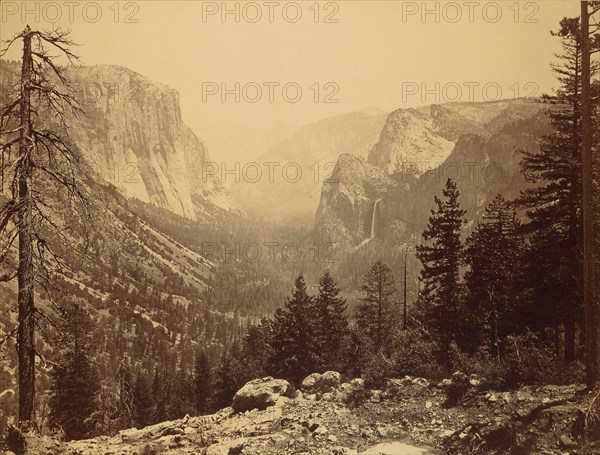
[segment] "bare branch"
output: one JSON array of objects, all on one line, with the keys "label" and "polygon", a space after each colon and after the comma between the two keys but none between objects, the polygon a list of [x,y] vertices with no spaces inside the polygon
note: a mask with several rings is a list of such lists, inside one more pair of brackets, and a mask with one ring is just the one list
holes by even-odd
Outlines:
[{"label": "bare branch", "polygon": [[2,275],[0,275],[0,282],[8,282],[12,280],[17,276],[17,272],[15,272],[11,274],[10,273],[6,273]]}]

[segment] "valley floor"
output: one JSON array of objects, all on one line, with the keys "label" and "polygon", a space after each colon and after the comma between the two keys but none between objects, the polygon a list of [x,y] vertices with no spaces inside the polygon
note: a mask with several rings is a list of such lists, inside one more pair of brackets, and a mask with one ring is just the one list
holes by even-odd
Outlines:
[{"label": "valley floor", "polygon": [[595,393],[588,393],[582,385],[528,387],[509,392],[492,392],[469,389],[456,406],[447,406],[444,386],[431,384],[422,379],[407,378],[389,381],[383,391],[354,390],[350,397],[343,385],[321,396],[297,394],[295,399],[280,397],[276,404],[263,411],[254,410],[236,414],[232,408],[226,408],[212,415],[186,418],[159,424],[142,429],[123,430],[115,436],[60,443],[47,437],[29,438],[29,453],[41,454],[122,455],[128,454],[143,455],[174,454],[236,455],[309,454],[319,455],[366,454],[414,455],[423,454],[585,454],[600,453],[600,444],[584,442],[585,426],[593,427],[594,423],[587,413]]}]

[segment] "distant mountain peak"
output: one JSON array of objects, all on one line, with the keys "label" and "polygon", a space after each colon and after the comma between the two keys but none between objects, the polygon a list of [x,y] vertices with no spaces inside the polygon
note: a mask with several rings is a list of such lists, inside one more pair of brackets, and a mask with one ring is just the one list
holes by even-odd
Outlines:
[{"label": "distant mountain peak", "polygon": [[225,210],[236,209],[236,205],[229,199],[217,175],[207,175],[206,163],[211,161],[206,146],[183,121],[180,108],[179,93],[169,86],[155,82],[136,72],[125,67],[110,65],[96,65],[75,68],[70,71],[70,76],[82,93],[86,116],[82,118],[81,127],[72,128],[73,138],[97,173],[108,182],[114,184],[124,195],[168,209],[177,214],[191,219],[202,218],[211,211],[205,205],[215,205]]}]

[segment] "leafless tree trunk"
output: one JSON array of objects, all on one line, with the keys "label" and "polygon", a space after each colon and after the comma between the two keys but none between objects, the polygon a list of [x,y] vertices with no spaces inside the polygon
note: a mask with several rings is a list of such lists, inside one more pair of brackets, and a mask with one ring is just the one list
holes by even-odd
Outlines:
[{"label": "leafless tree trunk", "polygon": [[407,303],[407,260],[408,250],[406,247],[404,253],[403,288],[403,330],[407,330],[407,320],[408,316]]},{"label": "leafless tree trunk", "polygon": [[[9,271],[0,275],[0,281],[9,281],[16,277],[18,282],[18,324],[16,328],[19,396],[19,421],[22,427],[27,427],[34,417],[35,383],[35,333],[42,320],[52,323],[47,314],[34,303],[35,287],[37,283],[47,290],[53,274],[64,265],[45,236],[50,228],[61,241],[67,240],[64,230],[48,212],[58,202],[47,195],[44,190],[53,187],[66,190],[66,197],[60,200],[61,206],[70,206],[76,199],[80,204],[76,207],[80,215],[89,220],[87,198],[80,189],[76,176],[79,169],[79,154],[68,138],[68,121],[81,112],[78,101],[69,93],[71,87],[64,74],[64,68],[54,62],[45,46],[51,46],[72,63],[78,59],[69,49],[74,44],[68,37],[69,33],[58,29],[48,32],[32,31],[28,25],[23,31],[7,42],[7,46],[0,51],[0,57],[6,53],[13,43],[23,41],[23,50],[20,83],[14,98],[0,110],[0,151],[2,155],[2,192],[5,181],[9,184],[7,190],[8,201],[0,207],[0,267]],[[18,250],[17,265],[11,266],[15,242]],[[67,91],[61,91],[60,86],[66,87]],[[17,149],[16,158],[11,151]]]},{"label": "leafless tree trunk", "polygon": [[492,355],[497,363],[500,359],[500,346],[498,326],[499,324],[499,316],[495,298],[493,290],[488,290],[488,297],[490,305],[491,311],[491,333],[492,351]]},{"label": "leafless tree trunk", "polygon": [[31,171],[31,155],[33,147],[32,138],[31,111],[32,62],[31,45],[31,29],[27,27],[23,36],[23,56],[21,76],[20,107],[20,116],[21,120],[19,144],[19,159],[21,163],[17,171],[18,191],[18,205],[20,209],[17,213],[16,220],[18,231],[19,258],[18,267],[18,318],[19,322],[17,340],[19,371],[19,421],[31,421],[33,412],[35,388],[34,299],[34,271],[31,229],[30,185]]},{"label": "leafless tree trunk", "polygon": [[593,222],[594,211],[592,181],[592,127],[591,72],[590,59],[591,55],[590,36],[590,28],[589,24],[590,14],[587,1],[581,1],[581,29],[582,51],[582,182],[583,204],[583,229],[584,233],[583,246],[583,299],[585,315],[586,350],[586,382],[589,388],[593,388],[598,380],[599,371],[598,344],[599,303],[594,295],[593,270],[594,245]]}]

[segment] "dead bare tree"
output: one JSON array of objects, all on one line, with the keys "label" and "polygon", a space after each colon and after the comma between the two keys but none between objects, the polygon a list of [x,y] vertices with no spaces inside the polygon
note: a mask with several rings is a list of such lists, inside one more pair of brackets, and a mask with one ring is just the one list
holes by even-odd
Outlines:
[{"label": "dead bare tree", "polygon": [[9,281],[18,278],[18,324],[16,328],[17,353],[18,357],[19,423],[26,427],[32,421],[34,410],[35,386],[35,334],[47,324],[53,324],[52,320],[35,302],[35,290],[38,285],[47,291],[52,287],[52,278],[66,266],[54,245],[68,240],[69,227],[65,211],[70,209],[84,220],[89,219],[88,199],[79,182],[81,163],[79,152],[69,139],[69,122],[82,112],[73,87],[66,75],[66,67],[57,63],[62,58],[68,66],[77,63],[79,58],[70,50],[76,45],[69,37],[69,31],[58,29],[51,31],[35,31],[28,27],[8,41],[0,53],[1,58],[16,42],[23,42],[21,73],[13,95],[0,111],[0,137],[2,189],[1,195],[8,199],[0,208],[0,281]]}]

